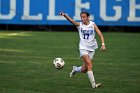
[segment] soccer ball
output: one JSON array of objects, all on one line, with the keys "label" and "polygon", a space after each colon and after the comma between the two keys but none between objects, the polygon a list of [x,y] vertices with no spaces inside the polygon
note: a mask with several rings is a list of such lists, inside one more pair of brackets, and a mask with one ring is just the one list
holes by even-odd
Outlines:
[{"label": "soccer ball", "polygon": [[57,69],[62,69],[64,67],[65,63],[63,59],[61,58],[55,58],[53,62],[54,67]]}]

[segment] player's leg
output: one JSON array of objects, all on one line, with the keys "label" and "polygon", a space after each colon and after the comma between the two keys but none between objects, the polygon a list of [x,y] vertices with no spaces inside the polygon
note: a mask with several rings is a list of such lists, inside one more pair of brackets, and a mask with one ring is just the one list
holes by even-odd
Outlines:
[{"label": "player's leg", "polygon": [[94,88],[96,84],[95,81],[95,80],[92,69],[92,62],[89,57],[88,55],[83,55],[82,58],[85,63],[86,63],[87,69],[87,74],[90,82],[93,88]]},{"label": "player's leg", "polygon": [[80,73],[81,71],[82,66],[78,67],[77,66],[73,66],[72,71],[70,73],[70,77],[73,77],[76,73]]},{"label": "player's leg", "polygon": [[86,73],[87,71],[87,66],[85,62],[84,61],[81,69],[82,74],[83,73]]},{"label": "player's leg", "polygon": [[89,55],[83,55],[82,58],[86,65],[84,65],[88,67],[86,67],[87,69],[87,74],[89,79],[92,86],[92,88],[97,88],[101,86],[100,82],[99,84],[96,84],[94,76],[92,69],[93,64],[92,66],[92,60],[91,59],[93,54],[94,56],[94,52],[92,53],[91,51],[91,55],[89,52]]},{"label": "player's leg", "polygon": [[[73,66],[72,71],[70,73],[70,77],[74,77],[72,76],[75,75],[77,73],[82,72],[86,72],[87,68],[85,67],[87,67],[85,63],[83,61],[83,65],[78,67],[77,66]],[[88,52],[84,50],[80,50],[80,56],[81,58],[84,54],[88,54]]]},{"label": "player's leg", "polygon": [[87,71],[87,67],[84,61],[83,64],[83,65],[79,67],[75,66],[73,66],[73,68],[71,72],[70,73],[70,77],[74,77],[72,76],[76,74],[77,73],[81,73],[79,72],[86,73]]},{"label": "player's leg", "polygon": [[[85,62],[83,62],[83,65],[79,67],[75,66],[73,66],[72,71],[70,73],[70,77],[73,77],[74,74],[75,76],[75,74],[80,72],[85,73],[87,72],[87,66]],[[90,52],[86,50],[80,50],[80,55],[81,59],[84,55],[89,55],[90,57],[91,59],[92,57],[94,53],[95,52]]]}]

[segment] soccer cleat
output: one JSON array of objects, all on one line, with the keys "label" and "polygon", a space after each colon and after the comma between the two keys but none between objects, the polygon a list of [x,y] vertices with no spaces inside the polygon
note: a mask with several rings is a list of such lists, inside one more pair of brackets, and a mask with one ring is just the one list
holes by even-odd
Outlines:
[{"label": "soccer cleat", "polygon": [[75,66],[73,66],[73,68],[71,72],[70,73],[70,77],[73,77],[76,72],[74,69],[77,67]]},{"label": "soccer cleat", "polygon": [[101,87],[102,84],[101,83],[97,83],[94,87],[93,85],[93,88],[97,88]]}]

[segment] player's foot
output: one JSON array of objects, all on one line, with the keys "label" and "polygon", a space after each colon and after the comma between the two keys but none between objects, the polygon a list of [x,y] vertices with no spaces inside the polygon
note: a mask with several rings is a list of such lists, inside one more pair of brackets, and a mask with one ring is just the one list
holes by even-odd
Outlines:
[{"label": "player's foot", "polygon": [[93,85],[93,88],[98,88],[102,86],[102,84],[101,83],[97,83],[94,87]]},{"label": "player's foot", "polygon": [[74,70],[76,66],[73,66],[73,68],[71,72],[70,73],[70,77],[73,77],[76,72]]}]

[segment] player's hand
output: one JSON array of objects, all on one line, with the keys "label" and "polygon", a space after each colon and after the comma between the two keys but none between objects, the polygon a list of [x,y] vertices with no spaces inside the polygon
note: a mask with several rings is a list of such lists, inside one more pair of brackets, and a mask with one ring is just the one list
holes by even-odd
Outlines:
[{"label": "player's hand", "polygon": [[60,15],[63,16],[65,15],[65,13],[61,11],[60,10]]},{"label": "player's hand", "polygon": [[100,50],[105,51],[106,51],[106,49],[105,45],[102,45],[100,49]]}]

